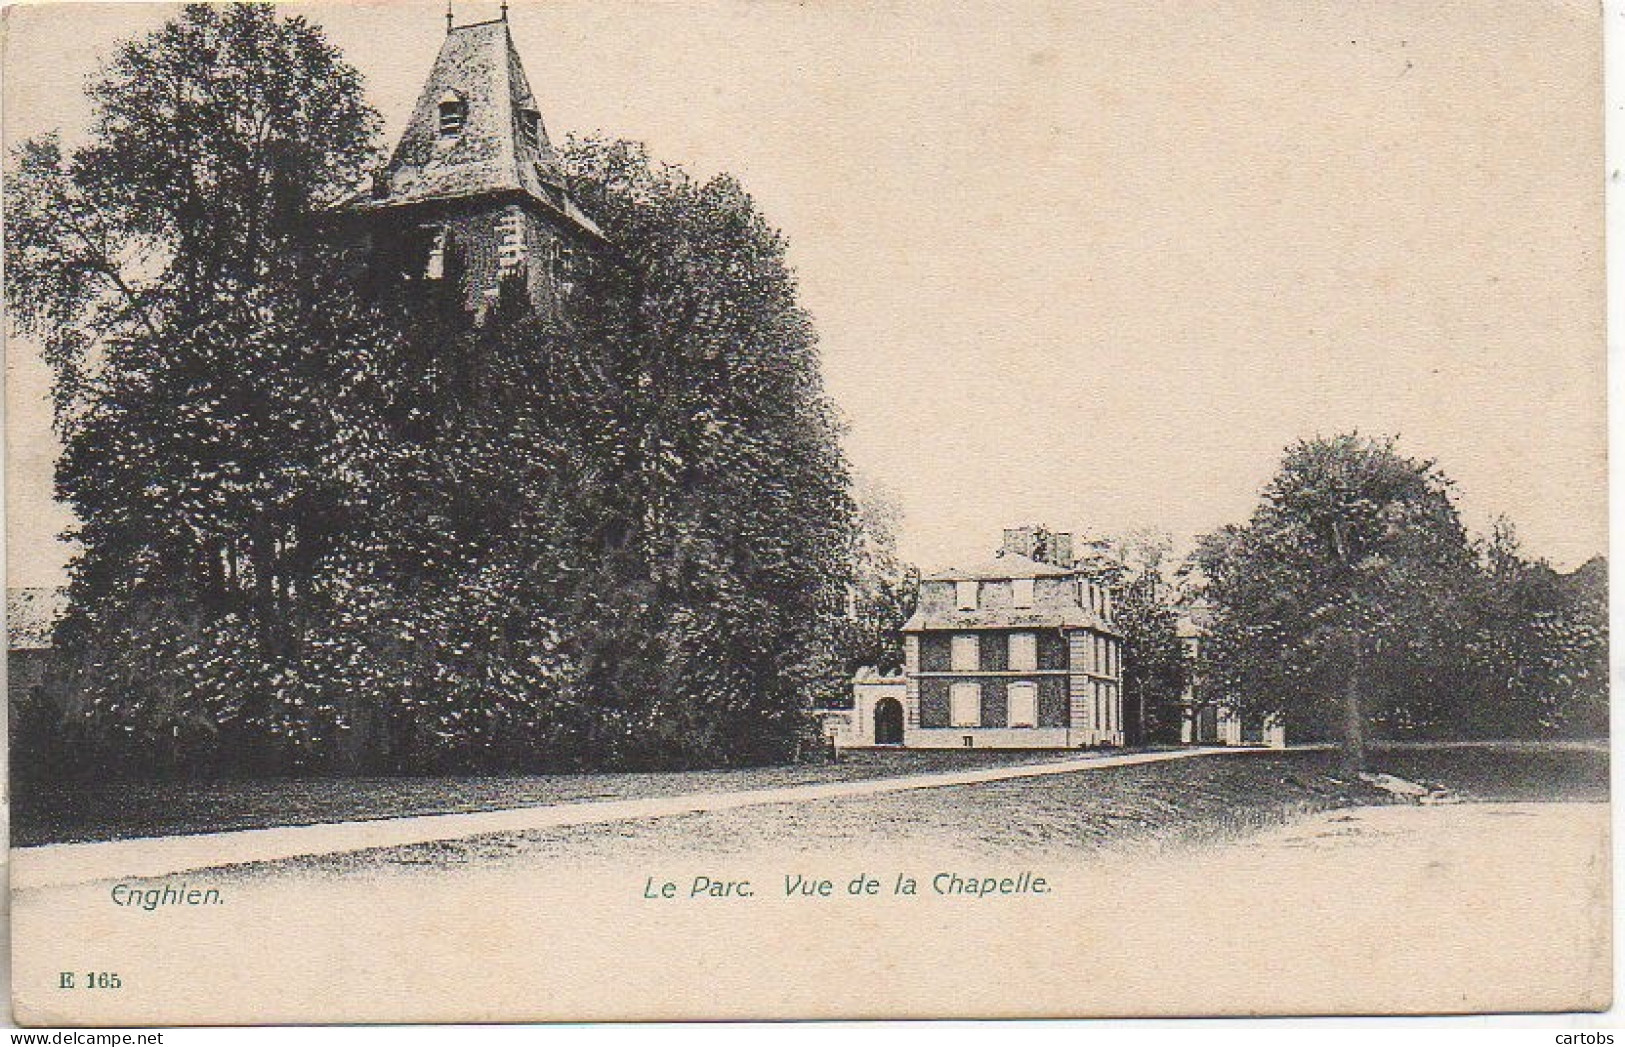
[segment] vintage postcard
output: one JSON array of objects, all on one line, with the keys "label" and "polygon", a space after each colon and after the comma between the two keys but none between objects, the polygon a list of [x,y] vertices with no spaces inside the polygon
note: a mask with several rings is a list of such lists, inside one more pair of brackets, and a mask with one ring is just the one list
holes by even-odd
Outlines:
[{"label": "vintage postcard", "polygon": [[1328,0],[513,0],[302,4],[15,3],[4,8],[5,437],[13,1016],[30,1026],[1592,1012],[1611,1006],[1601,11],[1579,0],[1333,3]]}]

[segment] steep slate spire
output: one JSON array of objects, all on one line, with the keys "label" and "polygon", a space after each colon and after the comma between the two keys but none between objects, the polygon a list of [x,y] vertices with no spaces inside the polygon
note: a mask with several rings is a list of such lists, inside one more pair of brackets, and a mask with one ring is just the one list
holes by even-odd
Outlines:
[{"label": "steep slate spire", "polygon": [[569,197],[562,172],[504,19],[450,28],[404,133],[370,198],[356,198],[351,205],[366,210],[495,194],[523,193],[573,227],[600,241],[603,235]]}]

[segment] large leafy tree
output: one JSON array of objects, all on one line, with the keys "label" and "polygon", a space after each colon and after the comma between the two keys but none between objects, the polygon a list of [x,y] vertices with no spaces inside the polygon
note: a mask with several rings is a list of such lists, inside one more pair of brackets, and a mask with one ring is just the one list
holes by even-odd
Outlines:
[{"label": "large leafy tree", "polygon": [[337,756],[342,765],[371,764],[397,771],[560,766],[560,752],[585,763],[590,749],[570,742],[569,686],[576,677],[565,635],[578,578],[592,571],[587,539],[606,510],[594,470],[611,433],[603,407],[606,386],[590,377],[593,346],[571,342],[568,332],[532,313],[517,281],[507,281],[494,308],[478,318],[465,310],[458,253],[453,249],[444,281],[413,280],[391,290],[386,311],[400,325],[393,392],[380,406],[375,473],[366,482],[372,513],[364,525],[350,528],[329,559],[335,592],[330,616],[310,634],[302,667],[342,713],[346,731]]},{"label": "large leafy tree", "polygon": [[1473,552],[1454,505],[1451,485],[1433,463],[1402,455],[1392,439],[1348,434],[1302,441],[1290,447],[1249,522],[1208,535],[1196,554],[1216,614],[1207,647],[1210,680],[1249,712],[1284,713],[1289,724],[1309,733],[1340,723],[1344,755],[1350,767],[1363,767],[1372,722],[1400,722],[1460,681],[1474,568]]},{"label": "large leafy tree", "polygon": [[20,333],[39,339],[55,375],[55,422],[64,444],[56,487],[80,520],[70,613],[58,634],[85,720],[157,758],[194,762],[194,746],[217,747],[222,733],[267,738],[282,723],[284,739],[297,739],[325,717],[289,679],[305,626],[320,615],[319,567],[352,517],[362,514],[372,408],[389,345],[328,267],[308,264],[314,212],[357,179],[371,151],[378,120],[361,98],[360,78],[314,26],[261,5],[191,5],[159,30],[122,46],[89,89],[96,113],[86,143],[71,151],[52,135],[19,146],[6,195],[8,302]]},{"label": "large leafy tree", "polygon": [[726,175],[703,181],[651,161],[640,146],[594,139],[572,143],[565,156],[575,190],[617,247],[617,259],[588,284],[592,300],[619,305],[588,311],[579,324],[587,340],[610,346],[618,395],[610,425],[620,441],[605,469],[620,504],[600,535],[614,588],[639,595],[631,618],[654,626],[626,642],[626,631],[606,628],[596,634],[619,647],[613,660],[586,655],[614,673],[621,701],[633,681],[647,698],[627,727],[631,745],[650,744],[668,761],[762,762],[794,756],[812,741],[809,708],[843,686],[840,637],[856,542],[856,517],[835,409],[823,387],[813,325],[798,304],[783,237],[766,223],[738,183]]},{"label": "large leafy tree", "polygon": [[313,209],[351,187],[373,153],[378,117],[363,101],[360,76],[316,28],[300,17],[281,18],[268,5],[192,5],[152,34],[123,44],[88,91],[96,109],[87,144],[70,151],[52,134],[18,147],[6,202],[7,294],[14,318],[26,333],[41,336],[59,373],[58,395],[65,410],[95,398],[99,360],[88,349],[119,337],[166,334],[193,326],[221,303],[287,270],[289,247],[310,235]]},{"label": "large leafy tree", "polygon": [[479,318],[462,311],[454,243],[445,280],[377,288],[383,312],[402,316],[398,394],[384,412],[390,451],[375,478],[381,522],[339,553],[347,578],[332,629],[313,642],[339,695],[376,696],[354,704],[352,739],[391,767],[449,770],[476,768],[674,767],[783,761],[813,751],[811,708],[844,688],[845,601],[860,543],[834,408],[823,392],[812,328],[798,306],[783,243],[731,178],[697,182],[626,143],[593,141],[566,149],[574,191],[612,243],[554,316],[531,312],[516,282]]},{"label": "large leafy tree", "polygon": [[20,148],[7,204],[13,313],[56,370],[57,424],[65,443],[57,487],[81,520],[69,615],[58,632],[80,730],[143,762],[185,769],[371,767],[396,770],[743,763],[794,758],[811,738],[811,706],[842,685],[840,634],[858,534],[834,408],[822,388],[813,328],[798,304],[783,242],[731,178],[697,182],[621,143],[584,143],[568,153],[577,192],[615,244],[560,316],[535,314],[513,280],[479,316],[464,310],[457,245],[450,245],[446,280],[366,281],[325,255],[318,212],[362,173],[376,126],[355,74],[312,26],[259,5],[190,6],[168,25],[121,50],[93,89],[98,115],[88,144],[71,152],[49,137]]}]

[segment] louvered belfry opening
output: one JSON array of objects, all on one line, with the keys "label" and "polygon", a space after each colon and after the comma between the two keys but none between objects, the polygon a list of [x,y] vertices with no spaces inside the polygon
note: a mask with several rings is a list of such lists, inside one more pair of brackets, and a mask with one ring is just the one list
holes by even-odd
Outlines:
[{"label": "louvered belfry opening", "polygon": [[[572,198],[505,18],[461,26],[450,26],[406,127],[386,167],[375,175],[371,187],[347,201],[344,210],[359,220],[378,257],[410,258],[413,273],[433,279],[448,271],[445,252],[455,248],[467,287],[467,305],[477,310],[493,299],[503,280],[520,275],[534,307],[553,312],[572,291],[576,267],[589,263],[606,245],[602,233]],[[434,229],[433,250],[422,249],[425,229]]]}]

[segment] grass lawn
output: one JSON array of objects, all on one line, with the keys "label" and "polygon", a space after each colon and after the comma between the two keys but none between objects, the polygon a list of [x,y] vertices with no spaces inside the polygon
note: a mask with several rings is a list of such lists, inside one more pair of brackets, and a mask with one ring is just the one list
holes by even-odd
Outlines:
[{"label": "grass lawn", "polygon": [[[895,853],[947,846],[964,855],[1087,855],[1127,848],[1181,846],[1233,839],[1331,809],[1397,803],[1393,796],[1341,771],[1335,750],[1267,751],[1109,768],[1088,772],[572,828],[504,834],[302,860],[307,867],[335,873],[376,866],[515,865],[554,860],[627,862],[652,861],[677,853],[687,856],[741,855],[785,844],[810,855],[829,851]],[[1606,753],[1580,750],[1539,751],[1516,746],[1486,749],[1412,749],[1376,752],[1371,770],[1398,773],[1397,767],[1472,799],[1492,801],[1607,799]]]},{"label": "grass lawn", "polygon": [[285,778],[252,780],[171,782],[14,783],[11,805],[11,841],[13,846],[188,834],[289,825],[502,809],[534,805],[737,790],[873,778],[1073,758],[1086,754],[1069,751],[921,751],[847,752],[838,763],[715,771],[480,777]]},{"label": "grass lawn", "polygon": [[1498,802],[1531,801],[1604,801],[1608,799],[1609,757],[1605,744],[1543,748],[1533,744],[1508,744],[1476,746],[1380,746],[1369,759],[1373,769],[1423,784],[1442,787],[1467,800]]},{"label": "grass lawn", "polygon": [[592,825],[499,834],[295,860],[296,865],[312,873],[335,874],[400,867],[526,867],[553,862],[605,863],[628,868],[681,856],[686,860],[736,857],[787,848],[801,854],[917,854],[946,849],[963,856],[1080,856],[1128,847],[1176,845],[1234,838],[1328,809],[1392,802],[1388,793],[1339,774],[1336,753],[1321,751],[1249,752],[1102,769],[1086,772]]},{"label": "grass lawn", "polygon": [[[525,843],[542,846],[594,837],[661,841],[675,828],[698,837],[695,846],[729,849],[745,842],[789,835],[843,842],[901,835],[959,839],[968,845],[1091,848],[1124,842],[1228,836],[1331,808],[1393,802],[1393,797],[1341,772],[1335,751],[1310,750],[1238,754],[853,799],[814,802],[544,833]],[[43,787],[20,782],[12,806],[12,844],[20,846],[452,812],[865,779],[1077,757],[1077,752],[938,751],[851,752],[834,764],[719,771],[457,778],[288,779],[177,783],[111,783]],[[1482,801],[1607,800],[1608,753],[1600,748],[1547,749],[1517,744],[1485,747],[1378,747],[1370,768]],[[486,843],[463,841],[424,847],[478,852]],[[520,844],[500,839],[491,844],[500,850]]]}]

